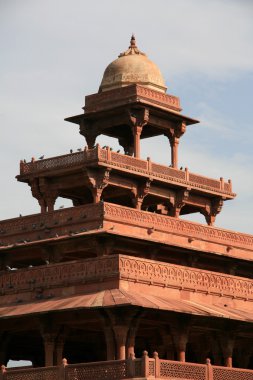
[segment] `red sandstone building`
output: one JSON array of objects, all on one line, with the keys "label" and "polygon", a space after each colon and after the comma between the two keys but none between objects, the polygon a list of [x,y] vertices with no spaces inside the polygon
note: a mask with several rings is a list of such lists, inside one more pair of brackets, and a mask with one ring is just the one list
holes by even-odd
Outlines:
[{"label": "red sandstone building", "polygon": [[[98,93],[85,97],[84,113],[65,119],[78,125],[88,145],[82,151],[51,158],[20,163],[19,181],[27,183],[41,208],[41,213],[0,222],[1,280],[0,311],[0,360],[5,366],[9,359],[31,361],[34,368],[2,371],[1,378],[13,380],[63,379],[68,380],[148,378],[207,380],[253,380],[253,282],[252,278],[253,236],[213,227],[216,216],[221,210],[224,202],[234,198],[231,181],[219,180],[178,169],[178,145],[187,128],[198,121],[182,114],[179,98],[168,94],[160,70],[137,47],[132,36],[130,47],[106,68]],[[171,166],[163,166],[152,161],[140,159],[140,140],[163,135],[171,149]],[[96,138],[100,135],[115,137],[124,150],[123,154],[106,147],[96,146]],[[179,216],[197,212],[203,214],[207,224],[200,224],[182,220]],[[73,207],[54,211],[56,197],[71,199]]]}]

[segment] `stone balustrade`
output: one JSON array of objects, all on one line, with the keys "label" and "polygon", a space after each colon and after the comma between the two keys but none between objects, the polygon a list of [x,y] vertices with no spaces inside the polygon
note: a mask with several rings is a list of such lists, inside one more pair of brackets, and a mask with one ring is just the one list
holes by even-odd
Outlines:
[{"label": "stone balustrade", "polygon": [[170,167],[154,163],[149,158],[146,160],[138,159],[134,157],[114,152],[107,148],[104,149],[97,145],[92,149],[85,148],[84,151],[55,157],[42,160],[33,160],[29,163],[22,161],[20,163],[20,176],[25,176],[33,174],[39,175],[41,173],[56,170],[70,170],[74,167],[76,168],[79,166],[97,164],[105,165],[111,168],[115,168],[121,171],[127,171],[131,173],[182,186],[199,189],[206,191],[211,191],[216,193],[234,197],[235,195],[232,191],[232,185],[230,179],[227,183],[221,177],[219,180],[210,178],[189,172],[187,168],[184,170],[180,170]]},{"label": "stone balustrade", "polygon": [[0,374],[0,380],[36,380],[40,379],[49,380],[89,380],[94,379],[109,380],[113,379],[116,380],[136,378],[150,379],[154,378],[161,379],[200,380],[253,380],[253,371],[245,369],[231,368],[211,365],[209,358],[205,364],[200,364],[185,362],[180,362],[160,359],[155,351],[153,358],[149,358],[148,354],[145,350],[141,359],[130,358],[127,360],[119,360],[100,362],[73,364],[68,365],[66,359],[63,359],[63,363],[61,366],[40,368],[16,369],[6,369],[3,365]]}]

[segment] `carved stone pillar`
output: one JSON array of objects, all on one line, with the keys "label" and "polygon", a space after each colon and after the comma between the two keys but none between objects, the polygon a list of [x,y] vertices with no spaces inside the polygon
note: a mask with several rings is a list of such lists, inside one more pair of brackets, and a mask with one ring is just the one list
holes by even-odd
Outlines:
[{"label": "carved stone pillar", "polygon": [[63,352],[65,341],[64,337],[63,336],[59,338],[58,338],[55,344],[55,363],[53,364],[60,365],[62,364],[63,355]]},{"label": "carved stone pillar", "polygon": [[172,324],[170,329],[174,344],[177,354],[177,360],[182,361],[180,362],[185,362],[186,358],[185,356],[186,352],[186,344],[187,346],[191,318],[189,317],[184,316],[179,316],[176,318],[171,319],[173,324]]},{"label": "carved stone pillar", "polygon": [[160,357],[164,356],[162,352],[164,351],[164,355],[165,359],[175,360],[174,359],[174,351],[172,337],[168,332],[163,330],[161,333],[163,344],[163,348],[161,352],[158,348],[158,350]]},{"label": "carved stone pillar", "polygon": [[134,155],[136,158],[140,158],[140,138],[142,131],[143,127],[148,123],[149,117],[149,110],[145,108],[139,108],[141,109],[137,109],[129,110],[129,115],[130,123],[134,140]]},{"label": "carved stone pillar", "polygon": [[40,190],[39,183],[38,179],[32,179],[30,182],[31,190],[33,197],[37,199],[41,209],[41,213],[45,213],[47,210],[47,206],[45,200],[42,195]]},{"label": "carved stone pillar", "polygon": [[172,167],[177,169],[178,167],[178,152],[179,138],[178,138],[174,136],[168,141],[170,141],[171,149],[171,163]]},{"label": "carved stone pillar", "polygon": [[113,328],[115,336],[116,343],[117,349],[117,356],[116,354],[117,360],[125,360],[126,358],[126,341],[128,330],[128,326],[122,325],[114,325]]},{"label": "carved stone pillar", "polygon": [[170,128],[165,134],[168,138],[170,143],[171,149],[171,164],[173,168],[177,169],[178,167],[178,147],[180,139],[180,137],[184,134],[186,130],[186,126],[185,122],[182,122],[178,124],[173,128]]},{"label": "carved stone pillar", "polygon": [[54,205],[56,201],[57,197],[57,194],[55,192],[49,193],[46,194],[47,211],[50,212],[54,211]]},{"label": "carved stone pillar", "polygon": [[132,128],[134,140],[134,157],[139,158],[140,158],[140,138],[142,130],[142,126],[138,125],[136,125]]},{"label": "carved stone pillar", "polygon": [[49,333],[45,333],[47,334],[43,334],[44,345],[45,359],[45,365],[46,367],[55,365],[54,364],[54,358],[55,340],[55,334]]},{"label": "carved stone pillar", "polygon": [[110,326],[106,326],[105,328],[104,326],[104,331],[106,343],[107,351],[107,360],[115,360],[115,341],[114,334],[111,327]]},{"label": "carved stone pillar", "polygon": [[135,357],[135,343],[136,329],[137,331],[136,327],[130,327],[128,333],[127,341],[127,345],[126,352],[127,358],[132,357],[132,358]]},{"label": "carved stone pillar", "polygon": [[220,338],[221,347],[223,355],[224,363],[225,366],[228,367],[232,367],[233,365],[232,359],[234,346],[234,337],[233,333],[227,332],[223,332],[225,333],[221,333]]}]

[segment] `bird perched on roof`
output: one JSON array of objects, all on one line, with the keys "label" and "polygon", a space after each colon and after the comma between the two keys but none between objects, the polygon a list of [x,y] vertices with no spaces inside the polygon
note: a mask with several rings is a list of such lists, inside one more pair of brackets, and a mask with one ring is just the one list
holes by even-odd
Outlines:
[{"label": "bird perched on roof", "polygon": [[80,148],[78,148],[77,151],[81,152],[83,150]]},{"label": "bird perched on roof", "polygon": [[120,149],[116,151],[118,152],[116,153],[120,153]]},{"label": "bird perched on roof", "polygon": [[39,157],[40,160],[44,159],[45,156],[43,155]]},{"label": "bird perched on roof", "polygon": [[183,167],[181,165],[180,170],[183,170]]},{"label": "bird perched on roof", "polygon": [[14,271],[18,269],[16,268],[11,268],[10,266],[6,265],[6,269],[9,271]]},{"label": "bird perched on roof", "polygon": [[22,217],[22,214],[19,214],[19,217]]},{"label": "bird perched on roof", "polygon": [[71,155],[73,152],[73,150],[71,148],[70,151]]}]

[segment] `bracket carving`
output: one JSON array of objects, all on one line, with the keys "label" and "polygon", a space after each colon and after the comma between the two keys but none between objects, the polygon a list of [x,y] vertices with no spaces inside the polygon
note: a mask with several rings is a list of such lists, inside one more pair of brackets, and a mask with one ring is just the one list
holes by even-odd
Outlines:
[{"label": "bracket carving", "polygon": [[92,193],[93,198],[93,202],[96,203],[100,202],[102,193],[105,187],[108,185],[109,181],[111,168],[104,168],[99,170],[99,171],[87,167],[83,169],[85,170],[84,171],[88,180],[88,185]]},{"label": "bracket carving", "polygon": [[133,195],[133,197],[132,201],[135,208],[141,210],[142,204],[144,199],[148,194],[150,190],[152,179],[148,179],[146,182],[139,184],[138,184],[136,188],[132,188],[131,190]]},{"label": "bracket carving", "polygon": [[85,137],[88,148],[91,149],[95,146],[96,139],[99,134],[100,133],[96,133],[92,127],[92,121],[82,120],[80,122],[80,134],[84,136]]},{"label": "bracket carving", "polygon": [[221,212],[223,205],[223,198],[216,197],[211,200],[211,204],[206,206],[205,209],[202,209],[201,212],[205,217],[207,224],[211,226],[215,223],[216,216]]},{"label": "bracket carving", "polygon": [[179,217],[182,207],[184,206],[186,202],[189,198],[190,193],[190,189],[188,188],[186,189],[184,189],[178,192],[175,197],[173,206],[172,207],[170,210],[170,216],[173,216],[177,218]]}]

